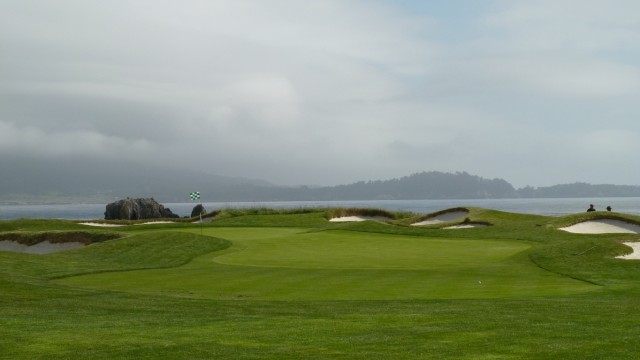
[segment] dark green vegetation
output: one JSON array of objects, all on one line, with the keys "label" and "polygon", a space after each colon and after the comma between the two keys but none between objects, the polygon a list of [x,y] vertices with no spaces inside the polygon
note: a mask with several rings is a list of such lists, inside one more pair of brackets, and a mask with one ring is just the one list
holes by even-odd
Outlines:
[{"label": "dark green vegetation", "polygon": [[36,232],[30,231],[27,232],[21,231],[15,232],[4,232],[0,233],[0,241],[5,240],[15,241],[25,245],[33,245],[44,241],[48,241],[52,243],[77,242],[88,245],[89,244],[120,238],[122,235],[115,233],[79,231],[40,231]]},{"label": "dark green vegetation", "polygon": [[[409,225],[425,215],[392,213],[388,222],[330,223],[327,219],[339,214],[381,214],[381,210],[313,210],[280,211],[263,209],[221,211],[212,222],[201,224],[180,223],[98,228],[57,220],[0,221],[0,237],[9,233],[35,239],[48,234],[76,236],[79,232],[92,239],[101,239],[84,248],[46,255],[0,252],[0,359],[65,359],[70,358],[201,359],[218,358],[267,359],[423,359],[427,358],[468,359],[587,359],[591,358],[630,359],[639,355],[640,315],[640,261],[619,260],[614,257],[631,251],[621,242],[638,240],[638,234],[577,235],[561,231],[556,228],[611,214],[597,212],[557,218],[473,209],[464,218],[448,223],[417,228]],[[447,230],[439,228],[465,221],[492,225],[482,228]],[[616,218],[638,223],[640,218],[615,213]]]}]

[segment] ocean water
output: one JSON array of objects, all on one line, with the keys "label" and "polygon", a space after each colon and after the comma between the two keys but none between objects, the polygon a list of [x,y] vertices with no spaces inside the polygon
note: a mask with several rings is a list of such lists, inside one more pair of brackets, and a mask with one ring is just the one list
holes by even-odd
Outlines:
[{"label": "ocean water", "polygon": [[[640,198],[563,198],[541,199],[475,199],[421,200],[322,201],[251,202],[204,202],[203,204],[208,211],[227,208],[249,208],[262,207],[280,209],[350,207],[376,208],[405,211],[424,214],[455,207],[471,206],[518,213],[558,216],[586,211],[590,203],[594,204],[597,210],[604,210],[608,206],[612,207],[613,211],[630,214],[640,215]],[[84,220],[104,218],[105,204],[66,204],[62,205],[0,205],[0,220],[23,218],[66,219]],[[180,216],[188,216],[196,203],[164,203],[164,205]]]}]

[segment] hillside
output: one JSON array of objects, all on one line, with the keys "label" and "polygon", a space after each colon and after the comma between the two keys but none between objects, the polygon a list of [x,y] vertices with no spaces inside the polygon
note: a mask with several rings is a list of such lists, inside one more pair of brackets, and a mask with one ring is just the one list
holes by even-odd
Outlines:
[{"label": "hillside", "polygon": [[433,171],[416,173],[408,176],[384,180],[361,181],[344,185],[315,187],[309,186],[277,186],[261,180],[216,175],[204,172],[181,170],[136,165],[125,161],[102,161],[98,163],[80,158],[53,161],[45,159],[34,161],[9,160],[0,158],[0,204],[103,203],[126,197],[153,197],[162,202],[188,202],[188,194],[193,191],[201,191],[204,201],[218,202],[253,201],[324,201],[347,200],[410,200],[435,199],[530,198],[594,197],[640,197],[640,186],[620,185],[594,185],[583,183],[566,184],[535,188],[528,186],[517,190],[507,181],[499,178],[489,179],[463,172],[449,173]]},{"label": "hillside", "polygon": [[462,198],[470,199],[479,198],[508,198],[517,196],[515,190],[507,181],[500,179],[487,179],[464,172],[453,173],[433,172],[418,173],[396,179],[361,182],[345,185],[312,189],[308,189],[309,196],[316,200],[397,200],[420,199],[439,199]]},{"label": "hillside", "polygon": [[268,188],[273,185],[265,181],[215,175],[203,172],[184,170],[168,170],[150,166],[142,166],[124,161],[97,161],[80,158],[63,160],[51,160],[45,159],[24,161],[0,158],[0,196],[0,203],[49,203],[72,202],[105,202],[129,196],[134,197],[156,197],[159,201],[170,202],[187,201],[190,192],[206,189],[237,188],[257,186],[261,188]]}]

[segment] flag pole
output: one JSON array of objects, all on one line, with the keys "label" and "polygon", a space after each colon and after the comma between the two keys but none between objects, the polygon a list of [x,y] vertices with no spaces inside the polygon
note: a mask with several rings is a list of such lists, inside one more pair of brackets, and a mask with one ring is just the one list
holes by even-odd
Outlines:
[{"label": "flag pole", "polygon": [[[190,193],[190,199],[193,201],[200,199],[200,192],[196,191]],[[202,208],[199,212],[200,225],[201,235],[203,234],[202,223],[203,223],[202,218]]]}]

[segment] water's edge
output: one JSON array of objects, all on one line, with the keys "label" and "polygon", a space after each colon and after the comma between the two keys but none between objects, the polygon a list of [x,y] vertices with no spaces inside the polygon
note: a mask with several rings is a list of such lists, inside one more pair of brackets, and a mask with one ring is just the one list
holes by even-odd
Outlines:
[{"label": "water's edge", "polygon": [[[631,198],[564,198],[542,199],[462,199],[440,200],[381,200],[359,201],[296,201],[274,202],[208,202],[202,203],[208,211],[227,208],[263,208],[286,209],[309,208],[353,207],[366,208],[378,208],[397,211],[405,211],[417,213],[429,213],[449,208],[470,206],[517,213],[557,216],[587,211],[589,204],[594,204],[597,210],[604,210],[608,206],[612,207],[613,211],[630,214],[640,215],[640,197]],[[22,218],[65,219],[86,220],[103,218],[106,204],[66,204],[64,205],[0,205],[0,219],[4,220]],[[197,203],[165,203],[164,205],[180,216],[189,216],[192,209]]]}]

